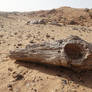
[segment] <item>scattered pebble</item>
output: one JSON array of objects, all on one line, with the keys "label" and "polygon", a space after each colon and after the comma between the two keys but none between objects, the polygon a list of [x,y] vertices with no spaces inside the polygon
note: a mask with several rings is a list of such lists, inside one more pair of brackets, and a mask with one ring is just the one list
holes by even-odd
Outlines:
[{"label": "scattered pebble", "polygon": [[18,46],[22,46],[21,42],[20,44],[17,44]]},{"label": "scattered pebble", "polygon": [[34,43],[34,41],[32,40],[28,43]]},{"label": "scattered pebble", "polygon": [[12,68],[8,68],[8,72],[9,70],[10,72],[14,70]]},{"label": "scattered pebble", "polygon": [[68,84],[66,80],[62,80],[63,84]]},{"label": "scattered pebble", "polygon": [[8,84],[7,86],[10,91],[14,91],[13,90],[12,84]]},{"label": "scattered pebble", "polygon": [[21,80],[25,77],[24,76],[20,74],[15,73],[14,72],[13,77],[15,80],[16,81]]},{"label": "scattered pebble", "polygon": [[50,38],[50,35],[48,34],[45,35],[47,36],[45,37]]}]

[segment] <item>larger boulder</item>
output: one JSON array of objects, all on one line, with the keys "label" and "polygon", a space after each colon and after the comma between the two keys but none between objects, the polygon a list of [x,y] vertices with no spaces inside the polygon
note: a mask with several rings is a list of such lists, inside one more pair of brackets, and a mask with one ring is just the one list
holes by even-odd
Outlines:
[{"label": "larger boulder", "polygon": [[17,49],[13,51],[10,51],[10,55],[9,55],[11,59],[19,60],[21,61],[36,62],[48,64],[50,64],[54,65],[67,67],[73,69],[88,70],[92,69],[92,44],[87,42],[83,40],[77,36],[71,36],[65,39],[60,40],[53,42],[46,43],[48,42],[46,42],[38,44],[32,44],[34,45],[29,44],[25,47],[27,48],[21,49]]}]

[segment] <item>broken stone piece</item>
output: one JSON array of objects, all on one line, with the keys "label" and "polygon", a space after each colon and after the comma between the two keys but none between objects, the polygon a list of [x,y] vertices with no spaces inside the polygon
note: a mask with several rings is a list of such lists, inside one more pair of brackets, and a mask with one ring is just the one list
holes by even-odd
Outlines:
[{"label": "broken stone piece", "polygon": [[40,19],[36,20],[32,20],[27,22],[27,25],[32,24],[46,24],[46,20],[44,19]]},{"label": "broken stone piece", "polygon": [[62,66],[74,69],[87,70],[88,70],[92,69],[92,44],[87,42],[83,40],[77,36],[71,36],[65,39],[52,42],[46,43],[48,42],[46,42],[39,44],[32,44],[34,45],[29,44],[25,47],[27,48],[21,49],[17,49],[13,51],[10,51],[10,53],[9,57],[12,59],[23,61],[36,62],[42,63],[55,65],[60,66]]},{"label": "broken stone piece", "polygon": [[50,23],[51,25],[62,26],[61,24],[55,21],[53,21]]}]

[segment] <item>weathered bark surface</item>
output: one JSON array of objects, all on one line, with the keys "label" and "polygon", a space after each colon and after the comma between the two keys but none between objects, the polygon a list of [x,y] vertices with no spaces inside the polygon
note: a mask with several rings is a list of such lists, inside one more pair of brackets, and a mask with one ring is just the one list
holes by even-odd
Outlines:
[{"label": "weathered bark surface", "polygon": [[39,44],[27,45],[25,49],[17,49],[14,51],[10,51],[10,58],[17,60],[26,61],[33,62],[37,62],[51,64],[61,66],[63,66],[75,69],[92,69],[92,44],[87,42],[83,40],[77,36],[71,36],[66,39],[56,41],[52,43],[45,43],[47,42]]}]

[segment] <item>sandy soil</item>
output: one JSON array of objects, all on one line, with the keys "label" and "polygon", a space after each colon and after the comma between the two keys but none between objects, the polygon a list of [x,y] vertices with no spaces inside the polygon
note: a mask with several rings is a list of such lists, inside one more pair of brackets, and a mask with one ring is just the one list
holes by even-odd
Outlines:
[{"label": "sandy soil", "polygon": [[13,15],[11,14],[7,17],[0,16],[0,92],[92,92],[92,81],[91,83],[92,77],[92,71],[86,71],[78,73],[68,69],[62,67],[58,67],[40,64],[29,63],[25,62],[21,62],[13,60],[11,60],[8,56],[9,51],[18,48],[23,48],[29,43],[37,43],[47,41],[51,41],[65,38],[70,35],[77,35],[85,40],[89,42],[92,42],[92,28],[91,26],[89,27],[77,25],[66,25],[58,26],[47,24],[46,25],[40,24],[33,24],[29,25],[25,24],[31,19],[27,16],[19,15]]}]

